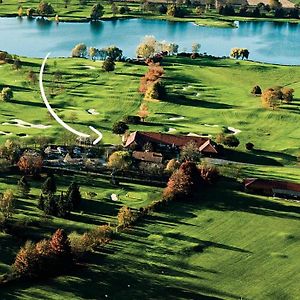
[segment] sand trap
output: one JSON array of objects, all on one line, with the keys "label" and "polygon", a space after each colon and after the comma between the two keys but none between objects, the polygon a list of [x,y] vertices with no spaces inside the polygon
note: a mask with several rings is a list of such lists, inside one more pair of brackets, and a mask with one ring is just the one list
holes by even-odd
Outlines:
[{"label": "sand trap", "polygon": [[19,119],[13,119],[8,122],[2,123],[2,125],[7,126],[15,126],[25,128],[31,128],[42,129],[46,129],[52,127],[51,125],[33,124],[27,122]]},{"label": "sand trap", "polygon": [[232,134],[235,135],[241,132],[242,131],[233,127],[228,127],[228,131],[229,130],[234,133]]},{"label": "sand trap", "polygon": [[199,97],[201,96],[201,93],[198,93],[194,96]]},{"label": "sand trap", "polygon": [[187,136],[201,137],[199,136],[201,135],[194,133],[190,132],[190,133],[187,134]]},{"label": "sand trap", "polygon": [[0,135],[11,135],[13,133],[9,132],[6,132],[0,131]]},{"label": "sand trap", "polygon": [[203,124],[204,126],[209,127],[219,127],[219,125],[213,125],[207,124]]},{"label": "sand trap", "polygon": [[88,109],[87,112],[92,115],[99,115],[99,111],[98,113],[95,109]]},{"label": "sand trap", "polygon": [[112,201],[118,201],[119,200],[117,194],[111,194],[111,196],[110,196]]},{"label": "sand trap", "polygon": [[169,128],[167,132],[168,133],[170,133],[176,131],[176,129],[174,128]]},{"label": "sand trap", "polygon": [[92,70],[97,68],[93,66],[84,65],[83,67],[87,68],[88,69],[92,69]]},{"label": "sand trap", "polygon": [[182,120],[186,118],[184,116],[180,116],[178,117],[174,117],[168,118],[168,120],[173,121]]}]

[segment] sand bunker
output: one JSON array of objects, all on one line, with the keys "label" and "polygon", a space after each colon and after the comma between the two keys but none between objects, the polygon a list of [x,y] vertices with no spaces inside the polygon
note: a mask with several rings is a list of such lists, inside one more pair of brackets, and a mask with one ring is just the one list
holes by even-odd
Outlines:
[{"label": "sand bunker", "polygon": [[10,135],[13,133],[9,132],[0,131],[0,135]]},{"label": "sand bunker", "polygon": [[88,109],[87,112],[92,115],[99,115],[99,111],[98,113],[95,109]]},{"label": "sand bunker", "polygon": [[176,131],[176,129],[174,128],[169,128],[167,132],[168,133],[170,133]]},{"label": "sand bunker", "polygon": [[174,117],[168,118],[168,120],[173,121],[182,120],[186,118],[184,116],[180,116],[178,117]]},{"label": "sand bunker", "polygon": [[18,119],[13,119],[8,122],[2,123],[2,125],[7,126],[15,126],[25,128],[45,129],[49,128],[52,126],[50,125],[35,124],[29,123],[28,122]]},{"label": "sand bunker", "polygon": [[213,125],[207,124],[203,124],[204,126],[209,127],[219,127],[219,125]]},{"label": "sand bunker", "polygon": [[233,127],[228,127],[228,131],[229,129],[233,134],[234,135],[235,135],[241,132],[242,131]]},{"label": "sand bunker", "polygon": [[88,69],[92,69],[92,70],[97,68],[93,66],[84,65],[83,67],[87,68]]},{"label": "sand bunker", "polygon": [[190,133],[187,134],[187,136],[201,137],[199,136],[201,135],[194,133],[190,132]]}]

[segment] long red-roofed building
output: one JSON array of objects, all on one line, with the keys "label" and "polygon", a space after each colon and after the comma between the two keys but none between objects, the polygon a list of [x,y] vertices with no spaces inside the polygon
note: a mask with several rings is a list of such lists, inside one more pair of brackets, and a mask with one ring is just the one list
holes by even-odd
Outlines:
[{"label": "long red-roofed building", "polygon": [[139,148],[143,148],[147,143],[151,143],[152,145],[157,146],[161,148],[165,147],[181,149],[184,146],[192,142],[195,143],[201,153],[209,155],[215,154],[213,155],[219,154],[216,148],[216,144],[210,139],[205,137],[190,136],[176,135],[163,133],[149,132],[137,131],[130,134],[125,143],[125,147],[131,147],[133,146]]}]

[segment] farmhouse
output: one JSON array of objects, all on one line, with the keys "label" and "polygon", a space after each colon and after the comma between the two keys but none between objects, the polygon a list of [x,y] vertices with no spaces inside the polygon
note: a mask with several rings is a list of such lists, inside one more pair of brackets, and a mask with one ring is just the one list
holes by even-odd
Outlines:
[{"label": "farmhouse", "polygon": [[248,179],[244,179],[244,186],[246,191],[265,195],[274,196],[282,198],[295,199],[299,199],[300,201],[300,184],[296,183],[288,182],[284,181],[270,180],[255,178],[246,178]]},{"label": "farmhouse", "polygon": [[133,148],[137,150],[142,150],[146,144],[150,145],[157,151],[162,151],[160,152],[169,151],[178,151],[184,146],[192,142],[195,143],[198,148],[199,152],[208,155],[214,155],[218,154],[215,143],[211,140],[209,138],[192,136],[175,135],[162,133],[137,131],[130,134],[126,141],[125,146],[127,148]]}]

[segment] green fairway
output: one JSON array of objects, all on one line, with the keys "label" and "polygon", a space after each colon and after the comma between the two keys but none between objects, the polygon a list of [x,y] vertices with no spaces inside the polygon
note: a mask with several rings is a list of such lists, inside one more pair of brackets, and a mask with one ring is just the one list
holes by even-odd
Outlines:
[{"label": "green fairway", "polygon": [[203,191],[201,204],[171,204],[166,211],[152,216],[133,230],[129,230],[100,253],[91,254],[87,266],[69,276],[64,276],[35,285],[25,284],[9,289],[4,289],[3,296],[9,299],[38,299],[42,298],[53,299],[106,299],[105,294],[110,299],[137,299],[141,297],[149,299],[298,299],[299,274],[296,267],[300,264],[299,245],[299,217],[300,207],[296,205],[238,192],[239,187],[228,182],[220,182],[217,187]]},{"label": "green fairway", "polygon": [[[166,58],[163,64],[165,70],[164,81],[167,87],[168,97],[160,102],[148,102],[150,115],[146,123],[139,125],[130,125],[130,130],[160,131],[181,134],[195,133],[214,137],[225,127],[232,127],[238,131],[237,136],[241,142],[238,148],[242,161],[261,164],[259,158],[269,158],[266,164],[295,164],[299,152],[300,130],[297,125],[300,120],[299,108],[300,86],[300,67],[279,66],[232,60]],[[138,92],[140,78],[146,72],[146,67],[123,63],[118,63],[115,72],[106,73],[101,71],[101,62],[95,62],[85,59],[49,59],[49,68],[45,76],[45,87],[50,103],[61,118],[75,128],[90,134],[89,124],[104,132],[104,143],[120,143],[120,137],[111,133],[112,124],[127,115],[136,115],[143,98]],[[22,58],[23,68],[18,71],[12,70],[10,65],[0,65],[0,74],[5,74],[0,86],[10,86],[14,93],[14,99],[9,103],[1,103],[0,131],[13,134],[0,136],[0,140],[4,141],[8,138],[14,138],[18,134],[26,134],[30,137],[18,138],[22,142],[30,142],[30,138],[40,134],[54,137],[58,141],[65,132],[54,120],[50,118],[40,96],[38,85],[29,84],[27,78],[29,70],[33,70],[38,74],[41,60]],[[260,97],[255,97],[250,94],[252,87],[258,84],[264,89],[273,86],[291,87],[295,89],[295,98],[291,105],[284,104],[276,111],[262,109]],[[51,127],[44,129],[1,124],[9,122],[14,119],[18,119],[37,125],[50,125]],[[245,145],[248,141],[254,143],[256,151],[249,153],[245,153]],[[62,78],[55,82],[54,75],[57,71],[62,74]],[[94,115],[87,113],[88,109],[94,109],[100,114]],[[238,159],[237,152],[230,155]]]},{"label": "green fairway", "polygon": [[[20,283],[0,289],[0,299],[138,299],[142,297],[148,299],[294,299],[298,297],[300,253],[299,218],[300,206],[296,203],[265,197],[246,194],[239,183],[223,178],[217,185],[203,190],[199,203],[171,203],[165,211],[151,215],[135,228],[122,233],[102,251],[89,254],[85,263],[69,275],[34,283]],[[300,120],[300,68],[225,59],[194,59],[168,57],[163,60],[164,73],[163,81],[166,85],[168,97],[160,101],[146,101],[150,114],[145,123],[130,126],[130,130],[158,131],[184,134],[193,133],[214,137],[225,127],[232,127],[241,142],[236,150],[226,150],[226,158],[242,164],[220,162],[221,174],[240,180],[245,177],[263,177],[273,179],[284,179],[300,182],[299,157],[300,130],[298,125]],[[143,98],[138,92],[140,79],[148,67],[124,63],[116,63],[116,71],[107,73],[101,71],[101,62],[93,62],[87,59],[58,58],[49,60],[45,78],[46,93],[52,106],[58,115],[71,126],[83,132],[90,133],[88,126],[92,125],[103,132],[104,143],[119,144],[122,138],[111,133],[112,124],[127,115],[136,115]],[[7,272],[19,248],[25,242],[24,236],[33,240],[49,237],[58,227],[81,233],[98,225],[110,223],[115,224],[118,209],[124,204],[137,209],[161,197],[161,189],[150,187],[123,183],[117,188],[104,179],[88,176],[57,176],[58,192],[65,191],[72,180],[79,182],[84,200],[81,211],[72,214],[71,219],[45,217],[36,206],[42,181],[31,181],[31,198],[25,199],[19,195],[16,186],[19,176],[12,174],[0,174],[0,191],[11,188],[18,196],[15,218],[24,238],[14,237],[4,233],[0,233],[0,274]],[[69,135],[48,114],[39,93],[38,84],[29,83],[27,79],[28,73],[31,69],[38,75],[41,59],[21,58],[22,68],[17,71],[7,64],[0,65],[1,87],[10,86],[14,93],[14,99],[7,103],[1,101],[0,124],[0,138],[1,145],[8,138],[16,139],[24,145],[33,145],[37,136],[50,136],[58,143],[65,141]],[[273,86],[287,86],[295,89],[294,101],[273,111],[262,108],[260,98],[251,95],[251,88],[259,84],[263,89]],[[33,124],[23,127],[16,126],[15,118]],[[251,141],[255,146],[255,150],[247,151],[244,145]],[[109,196],[114,192],[120,197],[118,202],[111,201]],[[90,190],[97,194],[92,200],[87,196]],[[98,115],[88,114],[88,109],[95,109]],[[29,137],[19,138],[17,134],[25,134]],[[35,125],[46,125],[51,127],[42,128]],[[58,71],[63,77],[55,76]]]}]

